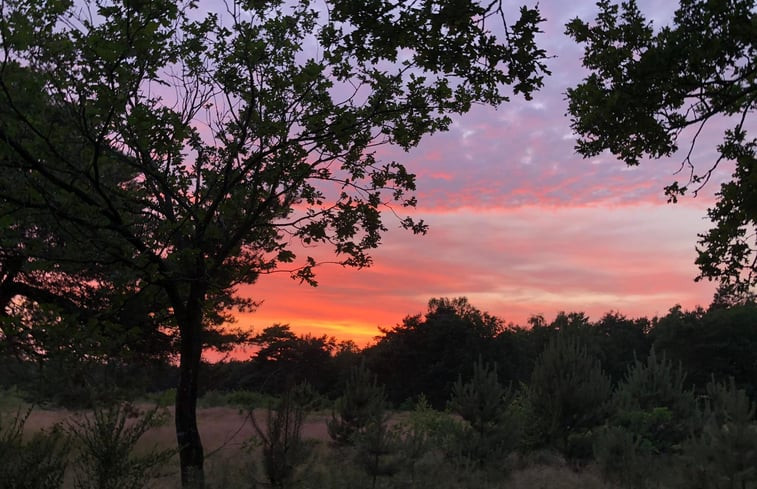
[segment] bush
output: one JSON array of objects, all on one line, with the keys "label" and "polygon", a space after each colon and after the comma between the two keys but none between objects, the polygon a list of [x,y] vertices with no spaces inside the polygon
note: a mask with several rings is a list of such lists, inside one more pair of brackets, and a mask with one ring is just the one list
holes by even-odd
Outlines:
[{"label": "bush", "polygon": [[258,408],[264,408],[276,403],[277,399],[271,395],[245,390],[236,390],[227,392],[223,391],[209,390],[198,400],[198,405],[202,407],[235,407],[246,410]]},{"label": "bush", "polygon": [[77,489],[142,489],[154,472],[173,456],[175,450],[151,450],[141,455],[135,455],[135,447],[140,438],[151,428],[161,424],[165,420],[164,411],[157,407],[141,414],[132,422],[126,421],[135,415],[134,407],[128,403],[119,403],[104,408],[96,407],[92,414],[70,424],[69,431],[73,439],[78,445],[78,459],[75,485]]},{"label": "bush", "polygon": [[331,420],[327,421],[327,427],[329,435],[335,443],[344,446],[353,445],[356,437],[362,433],[375,418],[383,412],[385,400],[384,389],[378,386],[375,376],[370,373],[363,362],[350,370],[349,376],[342,396],[336,401]]},{"label": "bush", "polygon": [[628,487],[644,487],[646,480],[649,475],[649,452],[645,447],[641,447],[641,438],[623,427],[610,425],[603,428],[599,433],[594,443],[593,448],[596,460],[605,478],[619,482]]},{"label": "bush", "polygon": [[463,429],[458,431],[458,444],[462,449],[462,455],[479,467],[483,467],[486,463],[503,460],[518,444],[519,438],[518,424],[510,408],[514,397],[512,389],[502,387],[498,380],[495,367],[484,363],[481,359],[474,365],[472,378],[465,384],[460,377],[453,387],[449,405],[450,410],[460,416],[466,423]]},{"label": "bush", "polygon": [[603,372],[599,361],[591,357],[585,347],[580,344],[578,339],[560,334],[551,340],[538,359],[533,371],[527,394],[528,414],[531,419],[527,442],[532,447],[548,446],[560,450],[568,459],[584,458],[591,453],[591,440],[592,430],[605,421],[607,415],[606,404],[611,392],[610,380]]},{"label": "bush", "polygon": [[629,369],[625,379],[618,387],[613,397],[612,406],[614,413],[611,422],[616,425],[624,427],[639,438],[642,445],[656,455],[678,451],[681,444],[694,429],[696,422],[696,404],[693,391],[685,387],[686,376],[681,367],[674,368],[672,362],[668,361],[664,357],[658,358],[653,348],[645,362],[637,361]]},{"label": "bush", "polygon": [[307,405],[312,395],[307,385],[300,385],[283,394],[275,409],[269,405],[265,427],[259,424],[252,410],[249,411],[249,416],[262,444],[262,456],[263,468],[271,486],[275,488],[282,488],[289,487],[295,475],[297,467],[305,461],[309,454],[308,446],[302,439],[301,435],[302,425],[305,420]]},{"label": "bush", "polygon": [[683,453],[684,468],[681,486],[694,489],[703,489],[752,488],[757,487],[757,425],[755,421],[755,405],[748,397],[743,389],[737,389],[732,378],[729,383],[716,383],[714,379],[706,386],[707,396],[703,412],[703,426],[700,434],[691,438],[684,444]]},{"label": "bush", "polygon": [[152,403],[160,407],[169,407],[175,405],[176,395],[176,388],[172,388],[161,391],[149,393],[143,397],[148,403]]},{"label": "bush", "polygon": [[23,416],[19,411],[9,423],[0,416],[0,487],[18,489],[56,489],[62,486],[65,471],[67,464],[68,439],[62,429],[57,425],[48,431],[43,431],[35,434],[27,441],[23,441],[23,429],[32,410],[28,410]]},{"label": "bush", "polygon": [[606,425],[599,433],[593,447],[594,455],[606,477],[619,482],[628,487],[645,487],[650,484],[657,484],[663,476],[672,479],[671,468],[684,440],[692,433],[696,425],[696,405],[693,392],[685,387],[686,377],[680,366],[676,368],[664,357],[658,357],[653,348],[644,363],[638,360],[628,369],[625,379],[619,384],[610,403],[612,414]]}]

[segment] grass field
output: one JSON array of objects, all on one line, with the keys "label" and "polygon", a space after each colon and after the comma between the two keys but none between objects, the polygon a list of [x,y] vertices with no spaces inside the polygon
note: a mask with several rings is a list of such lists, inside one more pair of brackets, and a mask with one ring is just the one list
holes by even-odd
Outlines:
[{"label": "grass field", "polygon": [[[205,450],[207,467],[210,483],[214,477],[221,477],[220,472],[234,472],[237,479],[245,478],[244,470],[249,472],[250,465],[254,465],[256,456],[255,443],[255,431],[246,412],[238,408],[230,407],[210,407],[198,409],[198,421]],[[45,429],[49,429],[58,424],[65,426],[91,413],[84,411],[71,411],[60,409],[33,408],[25,424],[25,434],[30,435]],[[150,429],[139,441],[136,448],[137,455],[151,450],[176,449],[175,429],[173,425],[173,407],[168,407],[165,423]],[[325,443],[328,439],[326,424],[327,413],[310,413],[303,427],[303,438]],[[168,488],[179,487],[178,459],[176,455],[171,463],[162,470],[162,477],[150,485],[156,488]],[[19,409],[23,412],[29,406],[17,402],[14,406],[6,406],[3,416],[12,416]],[[266,409],[257,409],[253,413],[262,421],[266,418]],[[137,408],[144,410],[152,408],[150,404],[136,404]],[[69,481],[65,486],[73,488],[73,482]]]},{"label": "grass field", "polygon": [[[198,419],[206,455],[206,478],[209,489],[269,487],[263,483],[265,478],[260,467],[260,450],[256,442],[256,434],[246,411],[233,407],[207,407],[198,409]],[[507,462],[512,468],[507,478],[491,483],[477,479],[475,487],[487,488],[544,489],[598,489],[614,487],[604,483],[593,468],[587,468],[578,472],[569,467],[557,456],[542,453],[527,460],[511,460]],[[371,487],[370,480],[362,479],[348,469],[346,460],[330,446],[326,423],[330,416],[329,412],[321,411],[308,414],[302,430],[302,435],[314,449],[308,463],[300,475],[300,487],[324,488]],[[29,435],[57,424],[68,425],[91,413],[84,411],[34,408],[27,420],[24,432]],[[136,445],[136,454],[145,453],[155,449],[176,449],[172,408],[167,408],[165,422],[148,430]],[[437,479],[439,468],[435,462],[419,463],[419,479],[414,482],[381,481],[376,487],[439,487],[438,484],[423,484],[424,476],[430,481]],[[158,476],[153,478],[147,487],[172,489],[180,487],[177,455],[160,469]],[[2,407],[4,417],[26,407],[22,402],[9,402],[7,395]],[[460,485],[456,485],[454,474],[446,476],[444,487],[475,488],[458,478]],[[74,471],[68,470],[64,489],[74,488]],[[255,409],[254,414],[265,425],[266,409]],[[139,410],[151,409],[151,404],[135,404]],[[403,417],[400,413],[395,419]]]}]

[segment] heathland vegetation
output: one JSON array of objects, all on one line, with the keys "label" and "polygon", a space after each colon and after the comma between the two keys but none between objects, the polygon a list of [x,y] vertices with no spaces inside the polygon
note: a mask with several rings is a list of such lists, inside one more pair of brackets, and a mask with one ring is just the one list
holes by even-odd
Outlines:
[{"label": "heathland vegetation", "polygon": [[[593,322],[581,313],[560,314],[551,321],[535,315],[526,327],[511,325],[470,305],[465,299],[432,299],[426,314],[409,316],[364,348],[324,336],[296,335],[287,325],[270,326],[249,339],[258,349],[248,358],[204,365],[200,386],[200,428],[211,441],[207,482],[208,487],[375,488],[498,487],[756,487],[757,425],[754,402],[757,391],[757,306],[750,298],[734,303],[720,298],[707,309],[685,311],[675,306],[663,317],[631,319],[612,312]],[[4,358],[1,377],[6,395],[0,432],[0,480],[8,487],[174,487],[178,482],[170,431],[164,425],[173,400],[177,368],[171,361],[141,363],[112,359],[86,365],[75,378],[56,364],[34,363]],[[35,405],[31,412],[18,408]]]},{"label": "heathland vegetation", "polygon": [[[748,133],[756,104],[755,0],[681,0],[670,25],[656,30],[632,0],[618,5],[600,0],[595,22],[570,21],[566,32],[585,47],[586,80],[566,93],[578,151],[586,157],[609,151],[628,164],[669,156],[685,143],[689,181],[666,188],[670,200],[699,191],[725,160],[735,164],[709,212],[714,227],[698,243],[699,278],[719,280],[721,295],[708,310],[672,310],[662,318],[631,319],[612,313],[593,322],[580,313],[532,319],[527,327],[510,326],[460,300],[433,299],[426,314],[408,317],[364,349],[325,337],[300,336],[280,324],[256,334],[226,329],[237,311],[250,311],[264,298],[239,295],[240,288],[276,271],[315,286],[317,266],[325,261],[356,268],[368,267],[390,221],[417,235],[428,228],[414,212],[416,176],[399,161],[379,162],[376,148],[387,144],[408,152],[428,135],[446,130],[474,106],[498,107],[517,95],[529,100],[543,85],[549,55],[537,42],[544,20],[538,6],[511,9],[499,1],[225,0],[223,12],[208,11],[195,0],[7,0],[0,3],[0,375],[5,388],[31,403],[91,410],[36,434],[27,429],[38,411],[3,416],[0,434],[0,483],[7,487],[141,487],[175,455],[184,489],[206,488],[205,453],[198,423],[198,401],[239,405],[248,412],[269,395],[265,413],[249,414],[260,472],[247,472],[238,484],[317,487],[487,487],[521,473],[530,459],[559,460],[571,468],[594,467],[606,482],[637,486],[754,487],[754,302],[749,294],[757,283],[755,139]],[[138,441],[162,428],[163,412],[124,404],[148,395],[173,404],[175,453],[145,450]],[[692,160],[700,133],[714,120],[732,120],[713,163],[697,170]],[[250,360],[203,364],[207,349],[227,350],[245,341],[259,347]],[[302,433],[311,412],[325,412],[323,444],[311,442]],[[233,482],[206,481],[222,488]]]}]

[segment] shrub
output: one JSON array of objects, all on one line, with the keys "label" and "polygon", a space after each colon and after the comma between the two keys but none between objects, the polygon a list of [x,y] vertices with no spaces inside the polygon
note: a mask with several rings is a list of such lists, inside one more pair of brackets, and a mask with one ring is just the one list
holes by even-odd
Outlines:
[{"label": "shrub", "polygon": [[453,386],[449,407],[451,411],[459,415],[466,423],[463,429],[458,431],[458,444],[462,448],[463,456],[481,467],[490,462],[503,459],[518,443],[519,434],[518,426],[510,406],[514,398],[511,388],[506,389],[499,383],[495,367],[484,363],[480,358],[474,366],[472,379],[464,383],[460,377]]},{"label": "shrub", "polygon": [[263,468],[271,486],[275,488],[283,488],[288,487],[294,478],[296,469],[307,459],[309,452],[307,444],[303,442],[301,435],[302,425],[305,419],[307,405],[311,390],[304,384],[294,388],[283,394],[275,409],[269,405],[265,428],[259,424],[252,410],[248,412],[253,425],[262,444],[262,454]]},{"label": "shrub", "polygon": [[610,425],[603,428],[599,433],[594,443],[593,448],[596,460],[606,479],[617,481],[628,487],[644,487],[648,474],[648,450],[641,446],[641,439],[626,429],[619,426]]},{"label": "shrub", "polygon": [[629,369],[625,379],[618,387],[613,397],[612,405],[614,413],[611,422],[616,425],[624,427],[640,439],[640,443],[655,455],[676,451],[693,430],[696,423],[696,404],[693,391],[685,387],[686,376],[681,367],[674,368],[673,364],[664,357],[658,358],[653,348],[645,362],[637,361]]},{"label": "shrub", "polygon": [[670,468],[674,458],[680,451],[681,444],[694,430],[696,423],[696,405],[693,392],[685,387],[686,377],[681,367],[675,368],[671,362],[659,357],[653,348],[644,363],[638,360],[628,369],[625,379],[619,384],[610,403],[612,414],[606,425],[598,434],[593,447],[594,455],[606,477],[619,482],[628,487],[645,487],[651,483],[659,483],[662,476],[671,477]]},{"label": "shrub", "polygon": [[168,461],[176,451],[172,450],[152,450],[140,455],[135,455],[135,447],[140,438],[151,428],[164,422],[164,411],[156,407],[143,413],[138,414],[135,420],[129,422],[128,419],[134,417],[134,408],[128,403],[118,403],[105,408],[96,407],[91,415],[69,424],[69,430],[73,439],[78,445],[78,459],[75,485],[77,489],[141,489],[159,467]]},{"label": "shrub", "polygon": [[356,459],[359,466],[371,479],[371,487],[375,489],[379,477],[393,476],[401,469],[402,456],[401,447],[402,442],[399,428],[389,426],[389,416],[381,411],[376,411],[373,417],[364,428],[355,436],[355,445],[357,450]]},{"label": "shrub", "polygon": [[23,441],[23,429],[32,410],[28,410],[23,416],[19,411],[9,423],[0,416],[0,487],[18,489],[56,489],[62,486],[65,471],[67,464],[67,454],[69,441],[62,429],[57,425],[48,431],[42,431],[33,435],[28,441]]},{"label": "shrub", "polygon": [[331,420],[327,421],[328,432],[333,441],[342,446],[354,444],[355,437],[363,432],[372,421],[383,411],[385,400],[383,388],[378,386],[375,376],[366,368],[366,364],[362,363],[350,370],[349,376],[342,396],[336,401]]},{"label": "shrub", "polygon": [[684,444],[683,457],[684,465],[682,487],[697,489],[753,488],[757,486],[757,426],[755,422],[755,405],[748,397],[743,389],[737,389],[733,377],[728,384],[712,381],[706,386],[707,396],[703,412],[703,426],[700,434],[691,438]]},{"label": "shrub", "polygon": [[172,389],[161,390],[163,391],[152,392],[145,395],[144,398],[147,402],[152,403],[160,407],[167,407],[175,405],[176,393],[176,388],[170,388]]},{"label": "shrub", "polygon": [[578,339],[560,333],[550,341],[538,359],[534,368],[527,394],[528,413],[531,419],[527,441],[532,447],[549,446],[555,448],[570,458],[584,458],[592,452],[590,440],[593,429],[604,422],[606,418],[606,404],[611,392],[610,380],[604,373],[598,360],[590,356],[586,348],[580,344]]},{"label": "shrub", "polygon": [[259,408],[265,408],[277,402],[277,398],[273,396],[253,391],[245,390],[222,391],[214,390],[208,390],[198,401],[198,405],[202,407],[235,407],[244,410]]}]

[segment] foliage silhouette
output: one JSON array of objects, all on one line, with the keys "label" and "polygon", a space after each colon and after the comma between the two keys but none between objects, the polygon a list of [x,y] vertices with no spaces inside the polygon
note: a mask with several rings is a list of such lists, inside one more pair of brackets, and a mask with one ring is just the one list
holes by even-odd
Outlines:
[{"label": "foliage silhouette", "polygon": [[364,432],[370,424],[383,417],[385,400],[383,387],[379,386],[375,376],[368,369],[364,363],[350,369],[349,376],[346,382],[342,396],[336,401],[331,420],[327,421],[328,434],[336,444],[350,446],[355,444],[356,438]]},{"label": "foliage silhouette", "polygon": [[54,426],[49,430],[43,430],[34,434],[25,440],[24,427],[31,412],[30,408],[24,415],[19,410],[9,423],[7,416],[0,416],[0,487],[18,489],[58,489],[63,486],[64,475],[68,462],[67,457],[70,441],[59,425]]},{"label": "foliage silhouette", "polygon": [[[100,1],[35,3],[22,0],[4,3],[0,15],[0,106],[4,107],[0,121],[1,202],[36,210],[85,243],[100,264],[116,263],[132,272],[138,283],[155,286],[165,295],[178,336],[179,378],[176,401],[176,426],[184,486],[202,486],[204,454],[196,421],[197,379],[208,327],[230,319],[230,308],[252,309],[256,302],[237,295],[238,285],[254,283],[262,274],[285,270],[301,281],[316,284],[314,269],[323,255],[297,257],[311,245],[330,246],[339,264],[359,268],[371,265],[370,250],[378,246],[386,228],[381,211],[414,206],[415,176],[398,162],[378,162],[374,147],[387,143],[408,150],[428,134],[449,129],[453,115],[467,112],[475,104],[498,105],[508,100],[505,87],[527,98],[543,84],[545,52],[534,43],[542,19],[537,8],[522,7],[514,22],[506,23],[501,4],[426,0],[416,3],[380,0],[367,4],[342,0],[287,2],[229,2],[224,15],[200,12],[197,1]],[[401,216],[401,226],[417,234],[426,231],[425,223]],[[36,82],[19,87],[8,73],[26,70]],[[111,181],[107,174],[115,169],[125,171],[127,178]],[[66,140],[81,142],[71,155]],[[65,139],[53,127],[66,128]],[[28,110],[27,99],[40,110]]]},{"label": "foliage silhouette", "polygon": [[591,430],[603,423],[607,415],[606,404],[611,394],[611,382],[602,370],[600,362],[591,356],[577,338],[567,335],[559,334],[551,340],[539,358],[533,371],[528,389],[528,401],[531,415],[530,426],[531,433],[527,434],[530,444],[536,446],[551,446],[571,458],[584,458],[591,445]]},{"label": "foliage silhouette", "polygon": [[519,427],[510,406],[515,396],[511,388],[505,388],[498,382],[496,366],[485,364],[480,358],[474,365],[472,378],[464,383],[461,376],[453,386],[448,408],[467,422],[469,428],[461,432],[462,438],[458,441],[464,448],[464,455],[481,467],[494,460],[503,460],[519,443]]},{"label": "foliage silhouette", "polygon": [[[573,131],[580,135],[576,148],[584,157],[595,156],[607,149],[629,165],[637,165],[644,157],[659,158],[671,156],[683,144],[685,152],[680,168],[688,173],[688,181],[671,183],[665,190],[671,202],[690,190],[695,195],[708,181],[723,160],[736,164],[731,179],[720,186],[717,203],[707,212],[715,227],[700,236],[697,261],[701,278],[716,279],[724,285],[745,292],[757,283],[757,245],[754,234],[757,223],[757,193],[754,178],[757,167],[757,139],[748,133],[755,114],[757,91],[754,74],[757,57],[757,26],[754,0],[732,0],[720,2],[705,0],[680,0],[671,25],[656,29],[633,1],[617,4],[602,0],[597,3],[600,10],[592,25],[577,18],[567,24],[567,33],[585,46],[583,64],[591,73],[579,84],[567,91]],[[717,147],[718,158],[703,169],[694,161],[695,147],[702,132],[716,121],[725,118],[732,124]],[[681,143],[681,136],[690,139]]]}]

